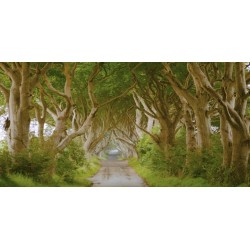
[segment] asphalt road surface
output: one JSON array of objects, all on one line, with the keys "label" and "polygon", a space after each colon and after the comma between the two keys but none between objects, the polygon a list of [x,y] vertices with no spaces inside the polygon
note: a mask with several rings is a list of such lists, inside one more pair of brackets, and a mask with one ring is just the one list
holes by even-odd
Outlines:
[{"label": "asphalt road surface", "polygon": [[88,179],[93,182],[93,187],[145,187],[146,185],[144,182],[130,166],[129,168],[127,161],[111,160],[105,160],[107,161],[102,161],[101,160],[102,166],[99,171],[94,177],[90,178]]}]

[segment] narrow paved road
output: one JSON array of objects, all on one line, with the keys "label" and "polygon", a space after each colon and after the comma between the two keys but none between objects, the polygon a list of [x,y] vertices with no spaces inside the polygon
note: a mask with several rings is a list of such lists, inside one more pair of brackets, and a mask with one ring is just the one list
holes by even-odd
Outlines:
[{"label": "narrow paved road", "polygon": [[145,187],[146,185],[144,182],[130,166],[129,168],[127,161],[111,160],[107,160],[105,161],[101,161],[102,166],[99,171],[94,177],[88,179],[93,182],[93,187]]}]

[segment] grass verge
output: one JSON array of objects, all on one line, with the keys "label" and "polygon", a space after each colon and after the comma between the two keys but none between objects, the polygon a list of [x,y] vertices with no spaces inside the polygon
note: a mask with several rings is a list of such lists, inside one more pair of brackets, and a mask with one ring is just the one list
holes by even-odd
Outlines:
[{"label": "grass verge", "polygon": [[1,176],[0,179],[0,187],[87,187],[92,186],[92,182],[86,178],[89,178],[96,174],[99,170],[101,166],[99,159],[97,157],[93,157],[89,160],[89,164],[80,168],[74,177],[72,181],[68,182],[64,181],[61,177],[57,175],[53,176],[51,180],[47,183],[42,183],[34,181],[32,178],[24,176],[20,174],[13,174],[6,176]]},{"label": "grass verge", "polygon": [[128,161],[129,166],[130,166],[136,171],[138,175],[142,177],[147,184],[148,186],[153,187],[208,187],[209,185],[206,179],[200,178],[192,178],[188,177],[180,178],[171,176],[167,176],[159,171],[155,172],[151,169],[146,166],[142,166],[135,158],[133,158]]},{"label": "grass verge", "polygon": [[70,186],[77,187],[88,187],[92,186],[93,183],[89,180],[87,179],[95,175],[99,170],[101,166],[100,161],[97,157],[93,157],[89,160],[89,164],[82,169],[80,169],[79,174],[78,174],[74,177],[73,182]]}]

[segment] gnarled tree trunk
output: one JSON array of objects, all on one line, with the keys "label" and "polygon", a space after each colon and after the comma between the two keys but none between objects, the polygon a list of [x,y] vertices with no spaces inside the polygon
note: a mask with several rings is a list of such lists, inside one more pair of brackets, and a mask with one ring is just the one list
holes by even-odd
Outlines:
[{"label": "gnarled tree trunk", "polygon": [[39,76],[44,74],[48,68],[50,64],[46,64],[42,69],[39,68],[39,64],[36,65],[36,69],[31,69],[31,63],[22,62],[24,63],[0,63],[0,67],[11,80],[11,86],[9,90],[8,106],[8,110],[10,125],[7,129],[9,151],[14,154],[22,151],[28,148],[29,142],[30,111],[33,107],[32,102],[32,98],[33,92],[39,80]]},{"label": "gnarled tree trunk", "polygon": [[199,106],[196,105],[194,108],[195,117],[197,129],[197,148],[201,150],[210,148],[210,135],[209,118],[207,115],[207,104],[205,105],[202,104]]},{"label": "gnarled tree trunk", "polygon": [[194,151],[196,148],[197,143],[196,138],[195,129],[193,119],[193,112],[192,110],[186,102],[183,104],[184,112],[184,120],[186,131],[186,143],[187,151]]},{"label": "gnarled tree trunk", "polygon": [[230,166],[232,171],[230,178],[233,184],[236,185],[246,182],[247,178],[247,168],[249,153],[249,145],[250,137],[249,130],[247,122],[245,115],[246,114],[247,100],[249,93],[247,90],[245,75],[245,70],[244,63],[235,63],[235,93],[236,95],[234,108],[232,105],[231,100],[226,100],[214,89],[204,73],[202,71],[197,63],[190,63],[195,76],[196,76],[197,80],[204,90],[206,90],[210,95],[216,99],[222,108],[226,119],[231,128],[232,132],[232,151],[231,162]]},{"label": "gnarled tree trunk", "polygon": [[[232,155],[232,130],[230,125],[228,121],[224,110],[222,108],[220,116],[220,130],[221,140],[223,148],[223,166],[228,167],[230,167],[231,163]],[[235,64],[227,62],[229,63],[225,63],[224,70],[224,75],[222,81],[222,95],[223,101],[227,102],[233,110],[235,103],[235,99],[234,95],[235,89],[235,84],[233,78],[233,69]]]}]

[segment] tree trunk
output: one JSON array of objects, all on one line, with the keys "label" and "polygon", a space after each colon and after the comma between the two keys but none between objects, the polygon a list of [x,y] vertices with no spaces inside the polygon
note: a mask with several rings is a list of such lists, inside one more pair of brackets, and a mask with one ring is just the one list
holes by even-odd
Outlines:
[{"label": "tree trunk", "polygon": [[92,143],[94,138],[94,134],[91,127],[90,127],[87,133],[87,138],[84,142],[84,147],[85,153],[87,158],[90,158],[91,154],[91,143]]},{"label": "tree trunk", "polygon": [[43,68],[39,68],[39,64],[36,65],[36,70],[32,69],[30,63],[24,62],[22,63],[0,63],[0,67],[11,80],[11,87],[7,97],[6,89],[1,86],[1,91],[5,92],[6,99],[8,100],[8,109],[10,124],[9,128],[7,129],[8,139],[8,143],[9,151],[13,154],[20,152],[24,150],[28,147],[29,142],[30,110],[33,108],[31,104],[33,91],[37,84],[39,79],[39,76],[44,74],[50,65],[48,62]]},{"label": "tree trunk", "polygon": [[185,121],[186,135],[186,147],[188,152],[193,151],[197,148],[196,147],[197,141],[196,140],[195,129],[193,121],[192,112],[193,112],[190,107],[189,108],[187,103],[186,103],[183,105],[184,109],[184,117]]},{"label": "tree trunk", "polygon": [[203,150],[211,148],[210,147],[210,135],[209,120],[207,116],[205,107],[202,104],[201,107],[195,107],[194,111],[196,120],[197,132],[197,141],[198,145],[197,146],[199,150]]},{"label": "tree trunk", "polygon": [[[135,129],[136,133],[137,134],[139,139],[141,139],[143,135],[143,131],[139,128],[142,127],[142,114],[141,109],[140,111],[137,107],[136,111],[136,125]],[[140,107],[140,99],[134,92],[133,94],[133,98],[136,105],[138,107]]]},{"label": "tree trunk", "polygon": [[223,166],[228,167],[231,165],[232,147],[232,142],[230,132],[231,128],[228,123],[223,114],[222,114],[220,118],[220,130],[221,140],[223,148]]},{"label": "tree trunk", "polygon": [[44,143],[44,129],[45,121],[39,121],[38,126],[38,135],[40,143]]},{"label": "tree trunk", "polygon": [[57,146],[56,149],[59,152],[63,151],[69,144],[73,139],[84,134],[90,128],[92,123],[92,119],[93,119],[98,109],[96,108],[92,108],[91,111],[82,125],[78,130],[70,134],[63,138]]},{"label": "tree trunk", "polygon": [[139,128],[142,126],[142,112],[140,110],[136,109],[136,124],[137,126],[135,128],[137,136],[138,134],[139,139],[141,139],[143,135],[143,131]]},{"label": "tree trunk", "polygon": [[[223,108],[220,115],[220,130],[221,140],[223,148],[223,166],[228,167],[230,167],[231,163],[232,155],[232,130],[230,125],[226,118],[225,111],[224,113]],[[234,95],[235,89],[235,84],[233,78],[233,63],[225,63],[224,70],[224,75],[222,81],[222,94],[223,100],[227,102],[233,110],[235,103],[235,99]]]},{"label": "tree trunk", "polygon": [[249,142],[244,136],[241,131],[240,131],[233,129],[232,131],[233,136],[232,153],[232,159],[231,163],[232,173],[232,180],[234,185],[238,185],[247,181],[247,169],[249,153]]},{"label": "tree trunk", "polygon": [[[230,64],[225,64],[225,71],[224,80],[230,80],[229,84],[224,84],[224,96],[223,97],[214,89],[206,76],[199,67],[197,63],[190,63],[190,69],[194,76],[194,80],[196,80],[204,90],[217,100],[223,110],[223,115],[225,115],[226,119],[232,130],[232,148],[231,169],[232,171],[230,177],[231,180],[234,185],[239,185],[247,180],[247,168],[249,153],[249,144],[250,138],[248,126],[246,120],[246,110],[247,104],[248,92],[246,84],[245,71],[245,67],[244,63],[234,63],[235,67],[235,83],[232,79],[233,65],[229,63]],[[231,95],[236,97],[228,97]],[[232,85],[234,82],[235,88]]]},{"label": "tree trunk", "polygon": [[233,170],[233,175],[232,177],[235,185],[240,184],[247,181],[247,169],[249,154],[249,150],[250,138],[248,126],[245,118],[247,103],[247,94],[248,92],[246,84],[245,73],[245,67],[244,63],[235,63],[235,80],[236,78],[235,85],[236,92],[235,105],[235,110],[239,116],[240,120],[241,126],[232,126],[232,159],[231,166]]},{"label": "tree trunk", "polygon": [[56,120],[55,128],[53,133],[50,139],[51,144],[55,146],[52,147],[56,148],[61,141],[65,138],[67,134],[66,133],[67,128],[66,127],[66,121],[64,117],[60,116],[58,116]]},{"label": "tree trunk", "polygon": [[158,143],[157,143],[160,148],[167,158],[169,157],[169,150],[173,145],[174,147],[175,141],[175,127],[169,124],[166,124],[166,123],[164,119],[159,119],[159,121],[161,128],[160,133],[158,137]]},{"label": "tree trunk", "polygon": [[12,82],[12,85],[10,90],[9,109],[9,115],[10,125],[8,133],[9,139],[9,151],[12,153],[17,153],[22,151],[28,147],[29,141],[29,136],[30,116],[29,112],[31,108],[31,102],[30,98],[31,92],[29,88],[29,84],[28,79],[23,79],[21,80]]},{"label": "tree trunk", "polygon": [[186,90],[180,85],[178,80],[173,74],[170,69],[169,65],[165,64],[164,63],[166,76],[174,90],[181,100],[185,100],[192,108],[194,112],[195,116],[196,123],[197,129],[197,149],[201,151],[210,147],[210,137],[209,118],[207,114],[208,108],[208,103],[209,99],[208,96],[200,86],[200,79],[197,79],[197,72],[193,71],[192,63],[189,65],[188,63],[188,70],[193,79],[196,90],[196,94],[194,95],[190,92]]},{"label": "tree trunk", "polygon": [[148,121],[147,122],[147,126],[146,130],[150,133],[151,133],[153,128],[155,119],[154,118],[149,116],[150,115],[147,115]]}]

